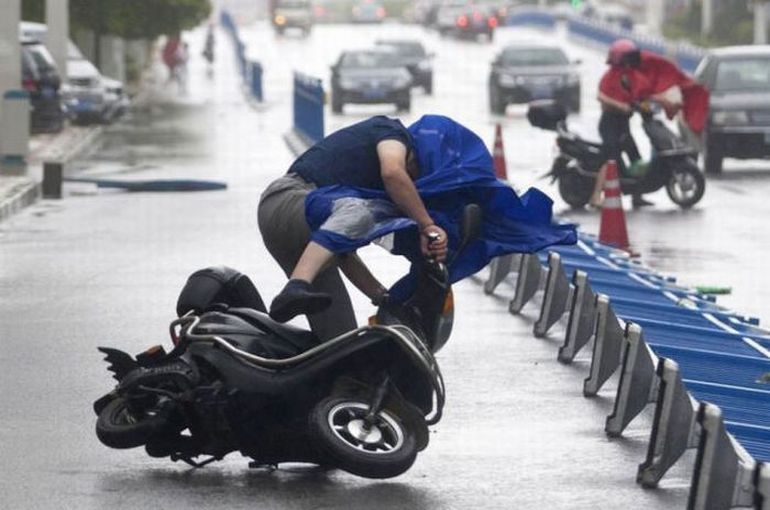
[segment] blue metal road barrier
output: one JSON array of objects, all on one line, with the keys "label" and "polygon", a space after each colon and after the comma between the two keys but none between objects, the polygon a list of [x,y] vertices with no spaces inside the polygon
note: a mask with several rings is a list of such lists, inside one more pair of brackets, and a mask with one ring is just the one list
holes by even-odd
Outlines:
[{"label": "blue metal road barrier", "polygon": [[246,46],[241,39],[236,25],[231,15],[227,11],[223,10],[220,16],[220,23],[229,35],[233,45],[238,71],[246,88],[251,96],[258,101],[262,102],[264,98],[263,87],[262,83],[263,71],[260,61],[248,60],[246,54]]},{"label": "blue metal road barrier", "polygon": [[[707,505],[692,508],[729,508],[713,504],[713,494],[736,494],[732,501],[738,506],[753,494],[767,495],[767,503],[755,507],[770,510],[770,471],[747,482],[745,477],[721,476],[722,469],[749,474],[755,462],[770,462],[770,331],[759,328],[757,319],[745,317],[717,305],[713,297],[701,295],[598,244],[589,236],[581,235],[577,246],[554,248],[550,254],[526,255],[490,266],[490,279],[484,287],[489,294],[511,268],[517,267],[516,292],[508,307],[515,314],[544,286],[539,317],[534,326],[534,336],[542,336],[568,310],[570,315],[558,360],[569,363],[595,332],[590,374],[583,389],[587,396],[595,395],[607,379],[622,365],[613,414],[608,418],[606,432],[617,436],[649,402],[657,403],[647,460],[640,466],[638,482],[652,487],[687,448],[699,447],[690,497],[704,499],[698,485],[708,484]],[[709,413],[695,412],[699,401],[717,410]],[[575,272],[570,282],[566,272]],[[721,425],[725,433],[715,433]],[[702,462],[704,455],[714,460]],[[666,367],[678,366],[673,373]]]},{"label": "blue metal road barrier", "polygon": [[321,80],[295,71],[294,76],[293,111],[293,128],[311,144],[318,142],[324,137],[324,92]]}]

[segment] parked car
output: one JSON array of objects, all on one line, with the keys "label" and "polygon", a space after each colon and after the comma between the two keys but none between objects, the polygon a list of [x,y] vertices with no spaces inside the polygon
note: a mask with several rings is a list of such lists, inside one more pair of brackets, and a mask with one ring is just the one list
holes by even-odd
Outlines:
[{"label": "parked car", "polygon": [[367,104],[382,103],[395,103],[399,111],[409,111],[411,106],[411,76],[394,52],[381,49],[345,51],[331,68],[331,104],[333,113],[341,113],[345,103]]},{"label": "parked car", "polygon": [[392,48],[403,66],[407,68],[412,77],[412,87],[422,87],[426,94],[432,94],[433,90],[433,74],[432,59],[433,55],[427,52],[421,42],[417,40],[384,39],[375,41],[377,46]]},{"label": "parked car", "polygon": [[373,0],[363,0],[354,4],[351,8],[351,22],[356,23],[381,23],[385,18],[387,13],[385,7],[379,1]]},{"label": "parked car", "polygon": [[[68,41],[67,52],[67,79],[60,89],[61,99],[66,108],[66,113],[74,122],[84,124],[92,122],[110,122],[121,115],[128,108],[129,100],[124,91],[122,82],[103,76],[99,71],[82,53],[72,41]],[[29,22],[20,22],[20,33],[22,38],[39,43],[43,42],[48,29],[45,24]]]},{"label": "parked car", "polygon": [[94,122],[109,123],[123,114],[127,109],[129,102],[128,97],[124,92],[122,82],[102,76],[93,64],[85,58],[73,58],[69,57],[67,63],[68,79],[63,89],[63,95],[70,118],[75,122],[81,124],[86,124]]},{"label": "parked car", "polygon": [[695,78],[709,90],[711,95],[709,118],[702,137],[697,137],[680,122],[680,128],[690,138],[698,141],[702,150],[705,172],[709,174],[721,174],[724,157],[745,159],[766,158],[770,156],[770,45],[720,47],[710,52],[701,62],[695,72]]},{"label": "parked car", "polygon": [[509,103],[524,103],[541,99],[552,99],[563,105],[569,110],[576,112],[580,110],[580,76],[575,68],[579,61],[571,62],[562,49],[556,46],[540,45],[508,45],[500,52],[492,63],[488,82],[489,90],[489,103],[491,112],[502,115]]},{"label": "parked car", "polygon": [[437,15],[437,29],[441,35],[453,35],[457,37],[474,39],[481,35],[486,35],[489,41],[493,40],[494,31],[498,24],[497,14],[487,6],[471,4],[454,0],[450,0],[439,8]]},{"label": "parked car", "polygon": [[29,39],[21,39],[22,88],[29,93],[31,109],[30,116],[30,129],[32,133],[49,132],[59,132],[64,128],[65,114],[60,93],[61,81],[60,75],[55,65],[53,58],[43,44],[35,40]]},{"label": "parked car", "polygon": [[278,34],[283,34],[285,30],[295,28],[301,30],[306,36],[311,30],[314,16],[313,7],[310,0],[274,0],[272,6],[271,19],[273,27]]}]

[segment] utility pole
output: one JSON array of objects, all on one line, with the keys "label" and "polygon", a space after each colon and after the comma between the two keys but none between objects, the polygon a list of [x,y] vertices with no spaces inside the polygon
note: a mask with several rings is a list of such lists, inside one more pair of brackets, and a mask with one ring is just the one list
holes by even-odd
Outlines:
[{"label": "utility pole", "polygon": [[649,0],[646,2],[647,8],[646,14],[647,20],[647,25],[650,32],[654,34],[659,34],[662,32],[662,28],[664,16],[664,8],[665,0]]},{"label": "utility pole", "polygon": [[26,156],[28,152],[29,128],[29,98],[27,93],[22,90],[21,61],[21,49],[19,31],[19,26],[21,11],[21,0],[0,0],[0,68],[0,173],[4,172],[7,168],[16,167],[24,168]]},{"label": "utility pole", "polygon": [[755,0],[753,5],[754,9],[754,44],[767,44],[767,25],[768,5],[765,1]]},{"label": "utility pole", "polygon": [[706,38],[711,32],[713,28],[713,8],[714,10],[713,0],[702,0],[701,23],[701,35]]},{"label": "utility pole", "polygon": [[69,0],[46,0],[46,18],[47,30],[45,43],[47,48],[53,57],[62,80],[66,82],[67,76],[67,64],[69,21]]}]

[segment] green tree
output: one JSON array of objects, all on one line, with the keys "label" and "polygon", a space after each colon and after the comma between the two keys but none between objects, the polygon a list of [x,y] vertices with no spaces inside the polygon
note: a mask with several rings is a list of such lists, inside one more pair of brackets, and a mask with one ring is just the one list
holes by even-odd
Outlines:
[{"label": "green tree", "polygon": [[[114,35],[129,39],[154,39],[158,36],[177,33],[195,27],[208,18],[211,12],[211,0],[69,0],[70,12],[70,24],[72,32],[84,29],[90,30],[99,35]],[[22,20],[45,22],[45,0],[22,0]]]}]

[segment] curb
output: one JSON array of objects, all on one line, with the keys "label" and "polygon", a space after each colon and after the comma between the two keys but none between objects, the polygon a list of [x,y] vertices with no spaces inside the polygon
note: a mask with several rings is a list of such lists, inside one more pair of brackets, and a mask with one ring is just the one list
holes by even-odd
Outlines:
[{"label": "curb", "polygon": [[0,197],[0,222],[11,216],[22,209],[36,202],[41,194],[41,185],[28,178],[20,177],[16,178],[12,177],[6,177],[10,180],[17,179],[17,183],[11,185],[10,191],[7,195],[8,198]]}]

